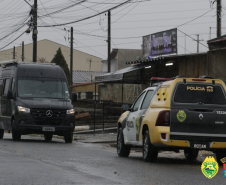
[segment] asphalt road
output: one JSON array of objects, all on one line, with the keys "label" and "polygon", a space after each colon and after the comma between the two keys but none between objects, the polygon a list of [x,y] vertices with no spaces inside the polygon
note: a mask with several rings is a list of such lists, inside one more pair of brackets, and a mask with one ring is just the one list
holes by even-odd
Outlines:
[{"label": "asphalt road", "polygon": [[164,152],[159,154],[158,162],[152,163],[146,163],[142,161],[141,153],[137,149],[133,150],[129,158],[121,158],[117,156],[115,148],[106,143],[102,144],[98,143],[86,143],[82,140],[75,141],[71,144],[65,144],[63,140],[54,138],[52,142],[45,142],[43,138],[30,136],[22,136],[22,140],[18,142],[12,141],[11,134],[5,134],[4,139],[0,141],[0,184],[15,185],[19,184],[23,185],[50,184],[60,184],[64,185],[69,184],[96,184],[98,185],[117,184],[168,185],[185,185],[190,184],[194,185],[203,184],[214,184],[221,185],[226,184],[226,179],[223,174],[223,170],[221,166],[218,173],[213,179],[208,179],[201,173],[201,164],[205,157],[212,153],[202,152],[197,161],[190,163],[186,161],[182,153]]}]

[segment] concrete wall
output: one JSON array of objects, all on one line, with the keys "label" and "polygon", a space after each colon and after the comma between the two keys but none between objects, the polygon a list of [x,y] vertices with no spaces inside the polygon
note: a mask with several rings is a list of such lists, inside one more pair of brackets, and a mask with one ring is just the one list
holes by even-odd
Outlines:
[{"label": "concrete wall", "polygon": [[[84,92],[91,91],[95,93],[95,83],[86,83],[88,84],[83,84],[72,86],[72,92]],[[96,92],[98,92],[98,83],[96,86]]]},{"label": "concrete wall", "polygon": [[213,50],[208,52],[208,56],[209,66],[208,65],[209,76],[211,76],[215,78],[218,78],[224,81],[225,84],[226,82],[226,48],[222,49],[216,50]]},{"label": "concrete wall", "polygon": [[[122,102],[122,84],[114,84],[106,83],[108,84],[99,86],[99,94],[100,100],[113,100],[113,102]],[[138,84],[123,84],[123,103],[128,103],[132,104],[137,98],[143,90],[147,87],[146,85]]]},{"label": "concrete wall", "polygon": [[206,66],[207,56],[205,53],[204,55],[197,56],[197,55],[192,56],[188,56],[180,57],[178,60],[177,58],[179,65],[179,75],[182,75],[188,77],[197,77],[205,75],[206,70]]},{"label": "concrete wall", "polygon": [[[37,42],[37,59],[40,58],[45,58],[50,63],[56,53],[60,46],[62,51],[69,68],[70,66],[70,48],[68,47],[49,40],[42,40]],[[101,71],[102,69],[102,59],[98,57],[76,50],[74,50],[73,53],[73,70],[95,71]],[[33,50],[33,44],[27,44],[25,43],[24,49],[25,57],[25,61],[30,62],[32,62]],[[9,50],[0,51],[0,61],[11,60],[13,57],[13,49],[7,49]],[[22,47],[20,47],[22,46],[16,47],[15,52],[16,50],[16,59],[21,60]]]}]

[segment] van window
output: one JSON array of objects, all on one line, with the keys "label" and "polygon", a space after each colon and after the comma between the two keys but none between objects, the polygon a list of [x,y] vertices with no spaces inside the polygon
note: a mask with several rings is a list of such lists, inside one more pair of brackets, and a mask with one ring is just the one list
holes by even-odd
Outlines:
[{"label": "van window", "polygon": [[15,78],[12,78],[12,82],[11,87],[12,92],[16,91],[15,90]]},{"label": "van window", "polygon": [[148,91],[144,99],[141,109],[147,109],[149,107],[151,99],[153,92],[151,89],[150,91]]},{"label": "van window", "polygon": [[11,80],[10,79],[6,79],[5,82],[3,95],[6,96],[8,92],[10,86],[10,82]]},{"label": "van window", "polygon": [[226,104],[225,94],[220,86],[215,85],[215,86],[204,84],[179,84],[177,87],[174,99],[174,102],[181,103],[190,103],[217,104],[223,105]]},{"label": "van window", "polygon": [[3,86],[3,81],[4,80],[0,79],[0,96],[2,96]]},{"label": "van window", "polygon": [[43,98],[50,98],[65,99],[70,99],[69,92],[66,81],[64,80],[58,79],[54,79],[30,78],[26,78],[20,77],[18,80],[18,96],[21,97]]}]

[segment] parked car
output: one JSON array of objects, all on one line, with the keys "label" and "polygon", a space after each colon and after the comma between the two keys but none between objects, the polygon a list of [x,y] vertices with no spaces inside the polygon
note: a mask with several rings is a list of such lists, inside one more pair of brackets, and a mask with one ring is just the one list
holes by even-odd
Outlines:
[{"label": "parked car", "polygon": [[33,63],[9,61],[0,62],[1,69],[0,72],[0,139],[2,139],[4,135],[4,130],[12,131],[12,136],[13,140],[17,141],[21,139],[21,135],[28,134],[43,134],[46,141],[52,140],[53,135],[59,135],[64,137],[66,143],[71,143],[73,139],[73,133],[75,125],[75,117],[72,102],[77,100],[76,95],[72,95],[72,101],[70,98],[70,94],[67,82],[67,79],[62,68],[56,65],[48,63]]},{"label": "parked car", "polygon": [[184,150],[185,157],[189,160],[194,160],[197,158],[199,150],[209,150],[215,152],[218,160],[226,156],[226,113],[225,84],[221,80],[204,77],[198,78],[186,78],[180,77],[173,80],[164,82],[156,87],[149,87],[142,92],[130,109],[122,114],[118,121],[117,152],[120,157],[129,157],[131,146],[138,146],[143,147],[143,161],[155,161],[157,158],[159,150],[168,150],[173,151]]}]

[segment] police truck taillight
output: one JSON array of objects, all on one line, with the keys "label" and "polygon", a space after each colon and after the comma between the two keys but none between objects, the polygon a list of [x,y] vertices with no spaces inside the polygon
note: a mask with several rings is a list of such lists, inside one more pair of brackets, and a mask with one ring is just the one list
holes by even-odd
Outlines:
[{"label": "police truck taillight", "polygon": [[170,126],[170,111],[169,110],[165,110],[160,112],[159,113],[156,123],[156,126]]}]

